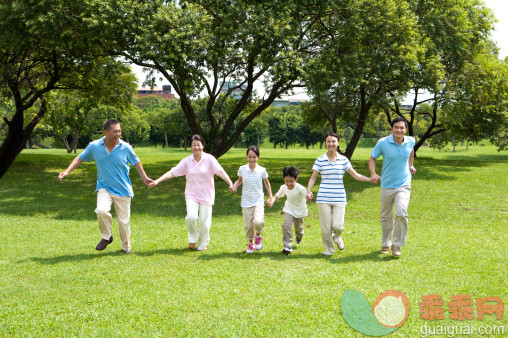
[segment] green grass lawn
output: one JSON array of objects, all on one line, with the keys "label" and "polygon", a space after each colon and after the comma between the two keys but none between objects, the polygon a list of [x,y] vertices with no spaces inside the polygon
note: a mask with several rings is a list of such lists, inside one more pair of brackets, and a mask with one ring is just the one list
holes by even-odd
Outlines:
[{"label": "green grass lawn", "polygon": [[[264,250],[247,255],[240,203],[241,193],[231,194],[222,180],[218,179],[211,234],[211,243],[206,253],[188,250],[185,222],[184,178],[168,181],[151,190],[146,189],[134,168],[131,172],[135,194],[132,204],[131,231],[133,255],[126,255],[121,252],[118,230],[114,228],[114,241],[103,253],[94,250],[100,236],[94,211],[96,171],[93,163],[84,164],[59,184],[56,176],[66,168],[74,156],[62,150],[28,150],[23,152],[0,182],[0,336],[191,336],[210,337],[251,336],[361,336],[342,318],[340,299],[346,289],[358,290],[372,303],[384,291],[392,289],[403,291],[409,297],[410,313],[406,323],[391,335],[400,337],[419,336],[421,326],[503,326],[506,335],[506,306],[502,321],[489,314],[479,322],[474,304],[475,320],[450,320],[447,305],[452,296],[467,294],[473,299],[496,296],[508,302],[506,262],[508,203],[508,157],[506,152],[498,153],[493,146],[475,146],[466,151],[460,147],[456,153],[421,149],[415,163],[418,173],[413,177],[409,237],[400,259],[380,254],[379,186],[358,182],[346,175],[345,182],[348,198],[344,234],[345,250],[324,258],[316,203],[310,204],[304,238],[299,248],[290,256],[281,254],[282,201],[265,210]],[[324,150],[286,149],[261,149],[260,165],[267,168],[274,194],[283,182],[281,171],[285,165],[296,165],[302,171],[298,182],[307,186],[313,162]],[[190,153],[178,149],[136,148],[149,177],[157,178]],[[440,294],[445,302],[445,320],[421,320],[419,305],[423,295]],[[244,149],[233,149],[219,160],[234,181],[239,165],[246,164]],[[358,172],[368,176],[369,149],[358,149],[351,162]]]}]

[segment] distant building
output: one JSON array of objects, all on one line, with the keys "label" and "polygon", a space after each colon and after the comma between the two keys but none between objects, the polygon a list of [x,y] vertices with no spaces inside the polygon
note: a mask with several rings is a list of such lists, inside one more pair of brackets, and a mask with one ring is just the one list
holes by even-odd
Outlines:
[{"label": "distant building", "polygon": [[138,98],[140,97],[151,96],[158,96],[166,99],[170,99],[174,97],[176,95],[171,93],[171,86],[169,85],[164,85],[163,84],[162,89],[158,88],[137,88]]},{"label": "distant building", "polygon": [[302,99],[277,99],[273,101],[271,105],[273,107],[277,107],[293,105],[298,105],[304,102],[308,102],[310,100]]},{"label": "distant building", "polygon": [[231,97],[238,99],[242,96],[247,87],[246,84],[242,84],[239,88],[240,82],[236,81],[227,81],[222,83],[221,84],[222,88],[221,89],[221,93],[226,94],[231,88],[238,87],[232,90],[230,94]]}]

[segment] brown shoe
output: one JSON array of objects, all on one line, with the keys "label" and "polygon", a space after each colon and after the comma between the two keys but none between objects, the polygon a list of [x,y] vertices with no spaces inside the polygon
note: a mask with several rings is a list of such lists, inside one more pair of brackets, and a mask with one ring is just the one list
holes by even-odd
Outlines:
[{"label": "brown shoe", "polygon": [[389,254],[390,250],[390,247],[386,246],[382,246],[382,248],[380,252],[382,254]]},{"label": "brown shoe", "polygon": [[100,251],[104,250],[107,246],[108,244],[112,243],[113,239],[112,235],[109,239],[110,240],[101,239],[101,241],[97,244],[96,249],[96,250]]},{"label": "brown shoe", "polygon": [[194,243],[189,243],[188,247],[190,248],[188,249],[194,249],[196,244]]},{"label": "brown shoe", "polygon": [[396,246],[391,245],[393,246],[391,247],[392,253],[392,255],[398,257],[402,256],[401,255],[401,252],[400,247]]}]

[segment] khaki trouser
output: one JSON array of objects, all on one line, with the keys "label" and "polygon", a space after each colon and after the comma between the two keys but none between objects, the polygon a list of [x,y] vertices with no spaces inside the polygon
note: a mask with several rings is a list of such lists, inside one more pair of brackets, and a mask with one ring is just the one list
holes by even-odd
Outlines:
[{"label": "khaki trouser", "polygon": [[344,219],[346,204],[338,204],[340,205],[325,203],[318,203],[318,209],[322,235],[322,239],[325,250],[325,252],[333,253],[335,250],[334,243],[340,242],[342,238]]},{"label": "khaki trouser", "polygon": [[[380,191],[381,201],[380,214],[380,218],[382,229],[382,246],[388,247],[391,245],[402,247],[405,245],[408,233],[408,212],[407,212],[410,196],[411,186],[404,186],[396,189],[381,188]],[[393,212],[395,208],[395,218],[394,220]],[[392,231],[393,233],[393,244],[392,242]]]},{"label": "khaki trouser", "polygon": [[252,242],[254,238],[254,232],[259,234],[263,232],[265,223],[264,220],[264,204],[259,204],[252,207],[242,208],[243,217],[244,221],[244,227],[246,235],[246,239],[248,243]]},{"label": "khaki trouser", "polygon": [[296,218],[292,215],[284,211],[284,221],[282,226],[283,240],[283,246],[292,246],[293,235],[292,234],[292,226],[294,223],[295,231],[295,236],[301,238],[304,234],[303,225],[304,217]]},{"label": "khaki trouser", "polygon": [[[205,250],[209,244],[210,240],[209,231],[211,226],[212,212],[212,205],[202,204],[198,202],[191,199],[186,199],[187,216],[185,218],[188,229],[188,239],[189,243],[196,243],[199,237],[199,242],[197,248],[199,250]],[[197,224],[199,220],[199,230]]]},{"label": "khaki trouser", "polygon": [[132,198],[129,196],[122,197],[109,193],[106,189],[102,188],[97,191],[97,207],[95,211],[97,215],[100,231],[103,239],[108,240],[112,235],[112,216],[110,212],[112,203],[114,203],[116,215],[117,215],[119,232],[120,238],[122,242],[122,250],[130,250],[130,206]]}]

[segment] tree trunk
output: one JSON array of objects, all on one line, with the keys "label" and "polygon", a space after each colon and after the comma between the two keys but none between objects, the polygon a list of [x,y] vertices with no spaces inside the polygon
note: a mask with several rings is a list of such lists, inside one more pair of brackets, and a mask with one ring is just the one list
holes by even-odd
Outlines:
[{"label": "tree trunk", "polygon": [[43,100],[38,113],[25,128],[23,128],[24,122],[24,111],[22,106],[16,107],[16,112],[11,121],[7,122],[8,130],[6,138],[0,147],[0,178],[2,178],[22,150],[29,138],[34,128],[47,111],[45,102]]},{"label": "tree trunk", "polygon": [[360,111],[353,136],[348,145],[344,154],[350,160],[352,156],[360,138],[363,132],[363,129],[366,123],[368,114],[373,103],[365,101],[367,97],[365,89],[361,87],[360,94],[361,102]]},{"label": "tree trunk", "polygon": [[168,144],[167,133],[164,134],[165,138],[165,143],[164,147],[167,148],[168,148]]}]

